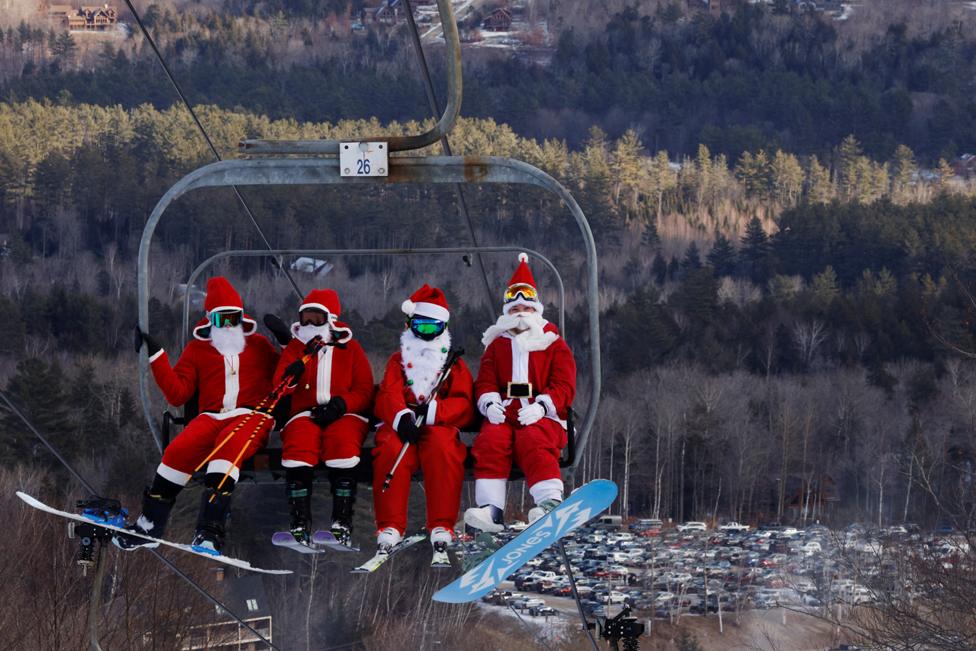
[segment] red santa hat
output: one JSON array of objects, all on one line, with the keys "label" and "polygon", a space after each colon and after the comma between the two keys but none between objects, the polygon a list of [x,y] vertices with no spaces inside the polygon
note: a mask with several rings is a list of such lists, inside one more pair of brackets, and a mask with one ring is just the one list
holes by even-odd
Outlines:
[{"label": "red santa hat", "polygon": [[337,318],[341,311],[341,304],[337,293],[331,289],[315,289],[308,293],[303,300],[299,308],[299,312],[308,309],[317,309]]},{"label": "red santa hat", "polygon": [[[226,278],[222,276],[216,276],[209,279],[206,288],[205,309],[208,317],[215,312],[235,310],[243,311],[243,303],[240,295]],[[193,328],[193,336],[198,339],[209,340],[210,318],[204,318]],[[251,335],[256,329],[256,321],[247,314],[243,314],[241,322],[245,335]]]},{"label": "red santa hat", "polygon": [[438,288],[431,287],[425,283],[422,287],[413,293],[401,306],[402,311],[409,317],[417,316],[435,319],[445,322],[449,321],[450,314],[444,293]]},{"label": "red santa hat", "polygon": [[505,293],[505,298],[503,306],[503,313],[508,314],[515,305],[523,305],[531,307],[539,314],[543,313],[544,307],[539,297],[535,280],[527,263],[528,257],[525,252],[518,255],[519,264],[510,280]]},{"label": "red santa hat", "polygon": [[305,296],[299,308],[299,312],[309,309],[319,310],[326,313],[329,326],[339,343],[343,343],[352,338],[352,329],[337,320],[341,312],[341,304],[337,292],[332,289],[314,289]]}]

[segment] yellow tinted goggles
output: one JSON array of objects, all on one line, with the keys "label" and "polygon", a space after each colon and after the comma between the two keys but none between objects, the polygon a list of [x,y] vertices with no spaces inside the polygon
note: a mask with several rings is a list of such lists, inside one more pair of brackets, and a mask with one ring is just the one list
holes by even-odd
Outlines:
[{"label": "yellow tinted goggles", "polygon": [[520,294],[523,299],[531,301],[538,300],[538,292],[534,287],[528,284],[521,283],[509,286],[504,295],[504,301],[506,302],[515,301]]}]

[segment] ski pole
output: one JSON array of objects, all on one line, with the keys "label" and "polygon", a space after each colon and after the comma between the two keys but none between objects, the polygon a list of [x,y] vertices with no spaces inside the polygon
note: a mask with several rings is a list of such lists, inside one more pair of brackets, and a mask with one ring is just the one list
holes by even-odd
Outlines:
[{"label": "ski pole", "polygon": [[[255,414],[261,414],[262,418],[266,420],[271,418],[270,414],[280,399],[291,377],[286,377],[240,422],[210,453],[194,470],[194,473],[202,469],[216,454],[229,441],[246,425]],[[312,338],[310,343],[315,342],[313,346],[306,346],[306,352],[300,360],[306,364],[311,358],[324,344],[320,337]],[[260,428],[265,423],[261,421],[256,429]]]},{"label": "ski pole", "polygon": [[[439,378],[430,392],[428,398],[423,404],[429,404],[434,398],[456,362],[464,354],[465,350],[460,348],[451,351]],[[390,485],[397,469],[405,455],[411,443],[405,442],[402,446],[400,451],[391,469],[385,477],[381,492],[386,492]],[[422,416],[415,422],[418,429],[424,425],[425,418]]]}]

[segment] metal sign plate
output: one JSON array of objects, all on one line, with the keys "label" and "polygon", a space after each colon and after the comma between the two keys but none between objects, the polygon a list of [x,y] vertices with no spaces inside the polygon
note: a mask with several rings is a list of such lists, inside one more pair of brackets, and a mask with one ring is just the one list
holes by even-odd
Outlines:
[{"label": "metal sign plate", "polygon": [[342,142],[339,149],[340,173],[342,177],[383,177],[388,176],[388,148],[386,142]]}]

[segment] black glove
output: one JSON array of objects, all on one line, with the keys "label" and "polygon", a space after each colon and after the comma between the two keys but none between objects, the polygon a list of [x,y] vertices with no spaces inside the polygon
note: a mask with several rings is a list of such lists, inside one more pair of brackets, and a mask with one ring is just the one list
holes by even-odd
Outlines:
[{"label": "black glove", "polygon": [[292,340],[292,333],[290,329],[276,314],[264,314],[263,322],[279,344],[284,347]]},{"label": "black glove", "polygon": [[304,372],[305,370],[305,363],[300,359],[293,362],[285,369],[283,378],[292,378],[288,385],[295,385]]},{"label": "black glove", "polygon": [[403,443],[416,444],[420,436],[420,431],[410,414],[405,414],[400,418],[396,433]]},{"label": "black glove", "polygon": [[429,424],[427,421],[427,417],[429,409],[429,404],[421,404],[412,408],[413,412],[415,416],[415,421],[422,419],[423,424]]},{"label": "black glove", "polygon": [[134,333],[135,351],[138,353],[141,349],[143,343],[146,344],[148,354],[150,357],[157,353],[162,348],[148,333],[144,333],[137,324],[135,327]]},{"label": "black glove", "polygon": [[338,396],[334,396],[326,405],[318,405],[311,410],[311,419],[320,426],[325,427],[342,417],[346,412],[347,408],[344,399]]}]

